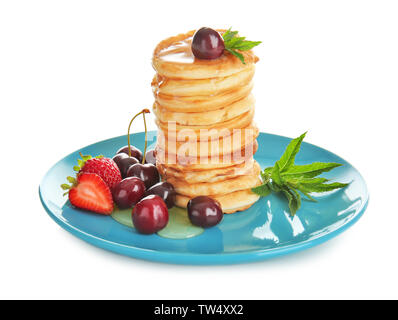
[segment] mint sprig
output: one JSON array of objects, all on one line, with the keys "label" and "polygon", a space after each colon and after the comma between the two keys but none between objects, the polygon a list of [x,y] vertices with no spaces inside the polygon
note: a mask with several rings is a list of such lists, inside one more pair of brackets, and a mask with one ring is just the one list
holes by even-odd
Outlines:
[{"label": "mint sprig", "polygon": [[249,41],[244,37],[238,37],[238,31],[231,31],[230,27],[222,36],[224,41],[225,49],[226,50],[230,53],[238,58],[244,64],[245,64],[244,57],[239,51],[247,51],[260,44],[262,42],[260,41]]},{"label": "mint sprig", "polygon": [[295,158],[300,149],[301,144],[306,134],[306,132],[297,138],[292,140],[279,160],[275,163],[273,167],[267,167],[261,173],[261,177],[263,184],[257,187],[252,188],[252,192],[264,197],[273,192],[282,192],[287,198],[291,215],[294,216],[301,206],[301,195],[304,195],[309,201],[318,202],[311,195],[311,193],[320,193],[342,188],[346,187],[349,184],[336,182],[329,183],[330,180],[317,176],[342,165],[338,163],[333,163],[315,162],[311,164],[301,165],[295,165]]}]

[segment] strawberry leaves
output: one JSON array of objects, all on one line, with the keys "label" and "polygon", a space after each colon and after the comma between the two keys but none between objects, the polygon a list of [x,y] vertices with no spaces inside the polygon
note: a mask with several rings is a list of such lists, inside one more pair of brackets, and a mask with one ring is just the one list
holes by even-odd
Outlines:
[{"label": "strawberry leaves", "polygon": [[282,192],[288,201],[290,212],[292,216],[298,211],[301,205],[301,198],[303,194],[309,201],[318,202],[311,195],[311,193],[320,193],[342,188],[346,187],[348,184],[336,182],[329,183],[328,179],[321,177],[316,177],[323,173],[330,171],[335,168],[341,166],[341,164],[335,163],[331,163],[315,162],[311,164],[301,165],[294,165],[295,158],[300,149],[301,145],[306,133],[305,133],[290,142],[280,159],[276,162],[274,166],[265,168],[261,173],[261,177],[263,184],[257,187],[252,188],[252,192],[264,197],[273,192]]},{"label": "strawberry leaves", "polygon": [[249,41],[244,37],[238,37],[238,31],[231,31],[231,28],[225,32],[222,36],[224,41],[225,49],[227,51],[238,58],[245,65],[244,56],[239,52],[235,50],[243,51],[247,51],[260,44],[262,42],[260,41]]},{"label": "strawberry leaves", "polygon": [[[84,166],[87,160],[93,159],[94,158],[90,155],[84,155],[80,152],[79,154],[81,158],[82,159],[77,159],[78,165],[73,167],[74,171],[79,172]],[[104,157],[103,155],[99,155],[99,156],[94,157],[99,159]]]},{"label": "strawberry leaves", "polygon": [[[65,183],[60,186],[62,190],[67,191],[63,194],[64,196],[68,194],[70,189],[77,185],[77,181],[76,177],[68,176],[67,175],[67,180],[70,184]],[[91,155],[84,155],[80,152],[79,154],[81,158],[82,159],[77,159],[78,165],[74,166],[73,169],[76,173],[77,175],[83,167],[86,161],[93,158]],[[95,157],[96,158],[104,158],[102,157],[104,156],[100,155]]]}]

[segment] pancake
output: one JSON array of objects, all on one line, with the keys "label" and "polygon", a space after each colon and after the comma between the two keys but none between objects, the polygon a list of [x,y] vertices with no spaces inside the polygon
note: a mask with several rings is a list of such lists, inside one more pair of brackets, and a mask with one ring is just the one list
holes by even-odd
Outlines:
[{"label": "pancake", "polygon": [[209,183],[210,182],[198,183],[194,184],[185,182],[178,179],[172,178],[167,178],[167,182],[171,183],[175,189],[178,194],[187,196],[192,197],[203,195],[210,196],[224,194],[228,191],[229,193],[250,188],[257,186],[261,181],[259,176],[261,169],[258,163],[254,162],[253,168],[253,172],[249,175],[243,175],[232,178],[226,180]]},{"label": "pancake", "polygon": [[217,95],[213,94],[210,96],[187,96],[187,97],[171,95],[167,95],[160,93],[154,93],[156,102],[163,108],[170,111],[179,112],[205,112],[219,109],[238,101],[248,96],[253,88],[253,84],[251,81],[249,84],[240,86],[236,88],[221,93]]},{"label": "pancake", "polygon": [[237,117],[249,111],[254,108],[255,100],[252,94],[231,104],[216,110],[205,112],[177,112],[169,111],[161,106],[156,101],[153,106],[153,111],[155,115],[160,122],[175,122],[180,125],[188,125],[194,126],[198,125],[203,126],[207,125],[210,123],[218,123],[227,121]]},{"label": "pancake", "polygon": [[[192,37],[196,30],[193,30],[186,33],[167,38],[159,43],[156,47],[153,54],[152,64],[157,73],[168,78],[187,79],[206,79],[216,77],[226,77],[241,71],[250,66],[258,61],[258,59],[251,50],[247,51],[241,52],[244,57],[246,64],[242,64],[239,59],[227,52],[220,57],[212,60],[196,59],[192,53],[191,48]],[[227,30],[217,30],[218,32],[223,33]]]},{"label": "pancake", "polygon": [[[159,144],[156,147],[156,162],[163,165],[166,169],[168,168],[172,168],[179,171],[191,171],[208,170],[220,168],[225,168],[233,166],[251,160],[252,156],[253,155],[247,154],[243,151],[245,150],[241,151],[240,157],[235,154],[231,154],[229,158],[223,157],[222,155],[218,157],[208,158],[207,162],[198,160],[206,160],[204,159],[199,159],[196,157],[178,157],[172,154],[167,154],[159,148]],[[252,146],[248,146],[249,151],[252,148],[254,155],[258,148],[258,144],[255,139]]]},{"label": "pancake", "polygon": [[250,83],[254,75],[255,67],[251,66],[239,72],[226,77],[221,77],[206,79],[176,79],[168,78],[158,74],[154,77],[151,84],[153,92],[156,94],[162,94],[178,96],[203,96],[214,95],[231,90],[242,85],[246,85]]},{"label": "pancake", "polygon": [[225,162],[225,163],[221,161],[217,162],[202,163],[186,162],[179,162],[175,163],[171,162],[165,162],[161,163],[157,160],[156,164],[161,166],[165,172],[171,169],[180,172],[190,171],[190,172],[207,170],[222,169],[226,169],[238,165],[240,165],[245,162],[245,158],[238,161],[234,161],[231,158],[231,162]]},{"label": "pancake", "polygon": [[223,122],[215,123],[210,123],[207,125],[181,125],[174,122],[162,122],[157,119],[155,121],[158,127],[167,139],[175,141],[184,141],[188,140],[205,141],[217,139],[221,136],[230,136],[237,129],[243,129],[255,126],[251,123],[253,122],[255,108],[253,106],[246,112],[236,117]]},{"label": "pancake", "polygon": [[193,160],[204,163],[204,161],[209,162],[209,159],[221,159],[225,162],[233,158],[238,159],[238,157],[252,157],[255,152],[255,140],[259,133],[257,126],[253,125],[241,130],[237,130],[231,135],[217,139],[204,141],[196,141],[196,137],[194,134],[192,139],[188,139],[185,141],[177,141],[169,140],[160,133],[158,133],[157,151],[159,160],[162,163],[170,163],[169,159],[179,158],[182,160],[185,158],[190,159],[188,163],[192,163]]},{"label": "pancake", "polygon": [[[216,195],[211,197],[216,200],[220,202],[220,204],[224,213],[233,213],[238,211],[242,211],[247,209],[255,203],[255,202],[261,197],[254,193],[249,189],[245,189],[247,190],[242,190],[222,195]],[[176,205],[179,207],[186,208],[188,202],[191,198],[186,196],[177,194],[176,197]]]},{"label": "pancake", "polygon": [[[194,149],[193,151],[187,150],[191,145],[189,144],[183,150],[179,150],[177,154],[167,153],[163,150],[159,148],[156,149],[157,153],[157,158],[160,163],[171,165],[179,164],[183,166],[188,166],[196,164],[202,164],[204,169],[209,169],[212,165],[223,164],[229,164],[240,163],[247,161],[251,159],[255,153],[257,149],[257,141],[255,140],[249,144],[237,149],[230,153],[226,153],[221,149],[217,152],[217,148],[213,153],[208,153],[204,152],[201,154],[196,154]],[[216,153],[220,152],[220,154]]]},{"label": "pancake", "polygon": [[208,182],[210,183],[217,182],[232,178],[237,176],[249,174],[253,171],[254,161],[255,160],[251,159],[246,162],[239,164],[223,168],[219,168],[207,170],[193,171],[180,171],[176,170],[172,167],[166,167],[161,164],[157,164],[158,171],[164,179],[172,178],[189,183],[197,183]]}]

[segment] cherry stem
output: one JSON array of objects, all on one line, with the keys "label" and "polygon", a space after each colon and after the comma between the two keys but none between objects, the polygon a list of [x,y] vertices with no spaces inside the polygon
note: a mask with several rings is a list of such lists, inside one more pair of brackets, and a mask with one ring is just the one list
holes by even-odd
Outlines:
[{"label": "cherry stem", "polygon": [[[142,164],[145,164],[146,153],[147,147],[147,127],[146,122],[145,113],[147,113],[147,112],[143,112],[143,116],[145,132],[145,142],[144,151],[143,155]],[[149,114],[149,109],[148,111]]]},{"label": "cherry stem", "polygon": [[140,115],[141,114],[143,114],[145,130],[145,147],[143,159],[143,164],[145,160],[145,155],[147,144],[147,131],[145,117],[144,113],[149,113],[151,112],[147,109],[143,109],[143,110],[136,114],[131,120],[128,127],[128,133],[127,137],[128,143],[128,153],[129,157],[131,157],[131,153],[130,134],[130,130],[132,123],[136,117]]}]

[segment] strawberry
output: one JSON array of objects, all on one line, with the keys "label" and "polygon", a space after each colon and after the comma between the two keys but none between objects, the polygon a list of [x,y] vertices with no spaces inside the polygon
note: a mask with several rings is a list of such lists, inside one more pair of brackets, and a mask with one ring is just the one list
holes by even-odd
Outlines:
[{"label": "strawberry", "polygon": [[79,173],[72,187],[69,188],[69,202],[76,207],[86,210],[106,215],[110,215],[112,213],[114,205],[113,203],[112,194],[108,186],[100,176],[94,173]]},{"label": "strawberry", "polygon": [[112,159],[108,158],[100,157],[102,158],[93,158],[85,160],[83,165],[78,173],[94,173],[100,176],[109,187],[112,190],[115,185],[119,183],[122,179],[120,171],[116,163]]},{"label": "strawberry", "polygon": [[[115,185],[119,183],[122,179],[120,171],[116,163],[112,159],[103,157],[102,155],[97,156],[94,158],[89,155],[83,155],[80,153],[81,159],[77,159],[78,165],[73,167],[74,171],[78,174],[83,173],[94,173],[100,176],[109,187],[112,190]],[[67,180],[72,183],[76,182],[74,177],[67,177]],[[60,186],[65,190],[69,189],[66,184]]]},{"label": "strawberry", "polygon": [[70,184],[62,184],[61,188],[65,191],[64,195],[69,194],[69,200],[75,207],[103,214],[109,215],[113,210],[112,188],[121,181],[121,176],[120,171],[115,162],[111,159],[98,156],[94,158],[89,155],[85,156],[80,153],[82,159],[78,159],[78,165],[73,167],[73,168],[77,173],[76,177],[68,176],[67,179]]}]

